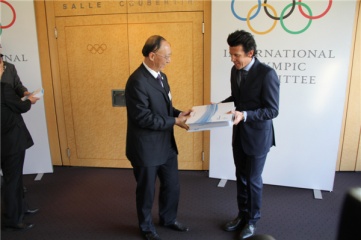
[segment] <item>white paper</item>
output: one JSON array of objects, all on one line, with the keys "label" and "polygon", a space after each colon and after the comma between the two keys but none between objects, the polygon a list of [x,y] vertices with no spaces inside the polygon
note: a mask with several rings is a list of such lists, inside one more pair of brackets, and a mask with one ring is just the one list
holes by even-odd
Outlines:
[{"label": "white paper", "polygon": [[41,98],[42,97],[44,93],[44,89],[42,88],[40,88],[36,90],[35,91],[28,95],[23,97],[22,100],[23,101],[27,100],[29,96],[33,96],[39,98]]}]

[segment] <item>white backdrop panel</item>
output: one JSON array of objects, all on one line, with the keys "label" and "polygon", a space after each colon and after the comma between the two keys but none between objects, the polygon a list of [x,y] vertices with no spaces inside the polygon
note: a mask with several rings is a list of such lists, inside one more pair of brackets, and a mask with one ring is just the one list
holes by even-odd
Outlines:
[{"label": "white backdrop panel", "polygon": [[[15,64],[19,76],[23,84],[32,92],[42,86],[40,68],[34,8],[33,0],[23,0],[21,1],[7,1],[8,4],[0,3],[1,7],[1,22],[2,26],[8,25],[14,20],[12,25],[2,31],[1,36],[1,43],[3,48],[4,60]],[[24,174],[44,173],[53,172],[53,169],[50,154],[44,104],[44,100],[41,99],[26,113],[22,115],[31,134],[35,144],[30,148],[26,152],[24,167]],[[13,14],[12,7],[16,15]]]},{"label": "white backdrop panel", "polygon": [[[264,1],[234,1],[232,10],[232,1],[228,0],[212,1],[212,43],[211,102],[219,102],[230,95],[230,70],[233,65],[228,54],[228,46],[226,40],[229,34],[237,30],[243,29],[252,33],[255,37],[259,54],[258,58],[275,69],[280,79],[280,108],[279,115],[274,121],[277,146],[272,148],[268,156],[263,175],[264,183],[285,186],[325,190],[332,191],[341,129],[352,40],[356,1],[333,1],[329,0],[311,1],[302,1],[302,7],[301,12],[298,5],[292,11],[292,1],[267,1],[269,13],[275,17],[272,7],[279,17],[283,11],[284,20],[274,20],[268,17],[262,6],[257,14],[257,4]],[[210,177],[235,180],[234,168],[231,145],[231,129],[218,129],[211,131]],[[241,21],[235,16],[246,17],[248,13],[253,20]],[[310,19],[309,14],[317,19]]]}]

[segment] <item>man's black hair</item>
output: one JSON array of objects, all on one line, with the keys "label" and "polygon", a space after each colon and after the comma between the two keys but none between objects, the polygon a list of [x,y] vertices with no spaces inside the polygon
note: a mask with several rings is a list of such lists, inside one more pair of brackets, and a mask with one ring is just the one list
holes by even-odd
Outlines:
[{"label": "man's black hair", "polygon": [[166,39],[161,36],[157,35],[152,35],[154,36],[149,37],[145,43],[144,47],[143,45],[142,53],[144,57],[148,57],[151,52],[155,52],[160,48],[161,44],[162,41],[166,41]]},{"label": "man's black hair", "polygon": [[242,45],[243,49],[244,49],[245,53],[247,53],[252,50],[254,50],[254,52],[253,56],[256,56],[257,54],[257,46],[254,38],[252,34],[243,30],[238,30],[228,35],[227,42],[230,47],[234,47]]}]

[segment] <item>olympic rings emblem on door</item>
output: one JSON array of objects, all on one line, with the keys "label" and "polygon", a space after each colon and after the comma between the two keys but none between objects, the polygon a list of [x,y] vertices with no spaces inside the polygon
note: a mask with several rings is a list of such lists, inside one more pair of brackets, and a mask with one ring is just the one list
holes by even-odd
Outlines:
[{"label": "olympic rings emblem on door", "polygon": [[9,28],[15,23],[16,17],[16,13],[14,8],[10,3],[5,0],[0,0],[0,3],[2,3],[6,5],[8,6],[6,7],[9,7],[12,13],[12,19],[9,24],[3,25],[4,24],[0,23],[0,35],[2,34],[2,30],[5,29]]},{"label": "olympic rings emblem on door", "polygon": [[98,53],[98,54],[102,54],[107,48],[107,45],[103,44],[97,44],[91,45],[93,44],[88,44],[87,49],[87,50],[93,54]]},{"label": "olympic rings emblem on door", "polygon": [[[235,1],[237,0],[232,0],[231,5],[231,10],[233,15],[238,19],[247,23],[247,25],[252,32],[262,35],[271,32],[276,26],[278,21],[280,21],[281,26],[287,33],[294,34],[299,34],[305,32],[311,25],[312,21],[324,17],[328,13],[331,8],[332,4],[332,0],[329,0],[328,5],[324,11],[320,14],[314,16],[310,7],[305,3],[301,0],[295,1],[297,0],[292,0],[292,2],[285,6],[278,18],[276,10],[273,6],[267,3],[267,0],[264,0],[264,3],[261,3],[261,0],[257,0],[258,4],[252,7],[248,12],[247,17],[242,17],[237,14],[235,7]],[[298,5],[298,10],[304,18],[308,19],[308,22],[304,28],[299,30],[291,30],[286,27],[284,20],[293,14],[296,8]],[[270,19],[274,20],[272,26],[268,30],[262,31],[257,31],[251,24],[251,20],[258,16],[262,6],[266,14]],[[304,12],[304,9],[306,9],[307,13]],[[272,14],[268,11],[271,10]]]}]

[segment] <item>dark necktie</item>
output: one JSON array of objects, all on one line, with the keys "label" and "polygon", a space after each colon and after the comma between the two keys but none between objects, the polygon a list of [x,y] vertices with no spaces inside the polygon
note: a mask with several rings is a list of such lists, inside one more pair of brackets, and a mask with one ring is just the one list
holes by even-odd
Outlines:
[{"label": "dark necktie", "polygon": [[162,87],[164,88],[163,81],[162,83],[162,78],[160,74],[158,74],[157,79]]},{"label": "dark necktie", "polygon": [[249,73],[246,70],[242,69],[240,70],[238,70],[237,81],[237,83],[238,87],[239,87],[245,84],[247,75]]}]

